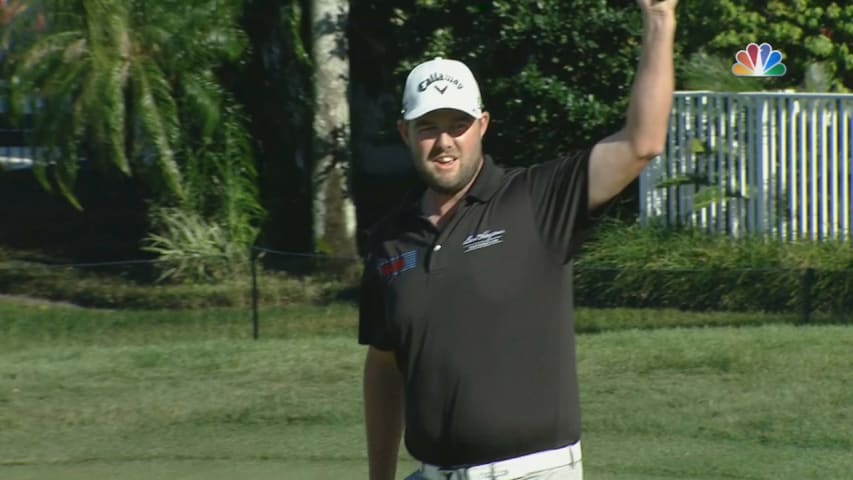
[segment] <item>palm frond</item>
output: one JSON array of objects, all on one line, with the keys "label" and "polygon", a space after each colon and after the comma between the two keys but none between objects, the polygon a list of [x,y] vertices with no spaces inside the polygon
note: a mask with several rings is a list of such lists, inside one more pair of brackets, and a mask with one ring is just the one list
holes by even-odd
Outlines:
[{"label": "palm frond", "polygon": [[17,125],[27,112],[33,110],[33,98],[29,93],[36,90],[36,88],[30,79],[12,75],[6,87],[6,92],[9,96],[9,116],[13,123]]},{"label": "palm frond", "polygon": [[28,48],[23,52],[19,56],[16,69],[20,72],[36,71],[38,66],[43,66],[52,57],[63,56],[68,46],[80,40],[86,40],[81,30],[69,30],[71,31],[58,32],[43,36],[36,41]]},{"label": "palm frond", "polygon": [[190,106],[189,114],[200,124],[202,137],[208,139],[220,122],[222,106],[222,87],[212,78],[211,72],[204,71],[193,73],[184,78],[183,85],[184,94]]},{"label": "palm frond", "polygon": [[121,47],[121,37],[128,32],[128,12],[126,2],[111,0],[82,0],[87,36],[92,45],[117,50]]},{"label": "palm frond", "polygon": [[64,63],[56,65],[50,77],[42,79],[39,92],[41,97],[54,97],[66,99],[75,99],[80,93],[85,76],[90,67],[88,60],[81,59],[80,61]]},{"label": "palm frond", "polygon": [[74,162],[78,160],[75,152],[70,152],[63,149],[73,142],[73,133],[67,129],[67,119],[65,112],[68,107],[67,100],[53,96],[43,98],[40,106],[33,113],[32,143],[41,148],[36,151],[43,151],[44,155],[37,155],[38,159],[36,163],[46,167],[63,162]]},{"label": "palm frond", "polygon": [[37,180],[46,191],[53,191],[53,185],[47,177],[49,171],[53,172],[53,179],[63,197],[77,210],[82,210],[82,206],[77,199],[73,192],[79,166],[78,148],[79,144],[79,127],[68,128],[66,113],[69,108],[68,98],[56,95],[43,98],[41,108],[34,111],[33,143],[37,145],[34,167],[34,173]]},{"label": "palm frond", "polygon": [[243,127],[244,120],[236,106],[229,104],[225,109],[227,114],[224,118],[221,137],[221,155],[216,156],[219,160],[218,164],[220,183],[219,201],[223,223],[228,229],[235,243],[248,247],[255,241],[259,225],[265,213],[259,202],[259,193],[257,183],[257,173],[251,157],[251,150],[248,138]]},{"label": "palm frond", "polygon": [[[77,199],[73,191],[73,188],[76,181],[79,169],[79,164],[76,160],[76,155],[73,161],[62,161],[56,162],[55,169],[55,179],[60,192],[67,201],[78,211],[82,211],[83,207]],[[72,141],[60,150],[66,152],[77,151],[77,142]]]},{"label": "palm frond", "polygon": [[[217,80],[217,67],[240,58],[248,44],[246,34],[238,28],[239,12],[244,3],[231,0],[39,0],[47,16],[48,30],[39,36],[15,42],[17,50],[6,57],[15,110],[22,111],[28,99],[39,99],[44,105],[35,110],[33,140],[41,148],[36,173],[45,188],[57,190],[77,208],[81,206],[73,194],[81,150],[93,159],[104,159],[123,172],[142,174],[158,194],[168,193],[155,199],[155,204],[177,204],[188,209],[205,223],[185,235],[201,235],[206,227],[215,226],[205,235],[223,238],[219,245],[236,245],[240,248],[256,234],[256,219],[262,216],[249,141],[232,100]],[[203,244],[202,236],[188,239]]]},{"label": "palm frond", "polygon": [[101,87],[104,115],[101,121],[105,126],[104,131],[107,137],[102,141],[110,146],[109,152],[112,156],[112,163],[116,165],[123,174],[130,175],[131,171],[128,159],[125,150],[126,134],[125,75],[126,64],[120,61],[110,66],[102,77]]},{"label": "palm frond", "polygon": [[85,0],[41,0],[39,3],[41,7],[41,11],[46,17],[46,22],[51,31],[63,31],[79,27],[81,25],[85,24],[86,18],[84,6]]},{"label": "palm frond", "polygon": [[[183,32],[169,39],[169,43],[180,42],[179,47],[172,50],[181,56],[181,60],[191,67],[209,65],[213,62],[232,61],[238,59],[248,46],[248,37],[234,22],[242,8],[242,2],[210,0],[197,1],[189,0],[166,0],[158,2],[146,2],[140,15],[149,15],[166,18],[167,22],[162,29],[174,32]],[[145,29],[153,35],[156,31]]]},{"label": "palm frond", "polygon": [[179,142],[181,133],[176,98],[171,85],[168,79],[169,77],[153,60],[145,59],[140,62],[141,69],[148,81],[149,89],[153,99],[159,107],[165,134],[169,141],[170,145],[175,145]]},{"label": "palm frond", "polygon": [[206,17],[210,14],[205,13],[204,17],[198,19],[197,22],[206,22],[207,28],[198,31],[193,40],[197,47],[191,50],[194,56],[193,61],[199,64],[209,63],[213,59],[228,61],[234,61],[240,58],[248,45],[248,38],[241,30],[225,25],[220,25]]},{"label": "palm frond", "polygon": [[207,37],[207,42],[214,54],[212,58],[220,58],[229,61],[237,61],[246,50],[249,43],[247,35],[241,30],[237,28],[227,27],[222,27],[216,31],[210,32]]},{"label": "palm frond", "polygon": [[301,38],[302,32],[302,21],[303,13],[299,2],[293,2],[290,6],[285,8],[283,13],[286,17],[287,24],[290,36],[290,41],[293,52],[296,58],[302,66],[312,68],[313,64],[311,57],[305,48]]},{"label": "palm frond", "polygon": [[33,166],[33,173],[36,180],[43,189],[48,192],[53,192],[52,186],[47,176],[47,172],[50,161],[50,157],[56,157],[56,150],[43,147],[35,151],[35,154]]},{"label": "palm frond", "polygon": [[173,148],[179,135],[176,108],[174,101],[169,90],[169,86],[158,67],[151,60],[133,66],[134,71],[131,76],[137,98],[139,115],[143,129],[156,154],[156,161],[160,168],[162,178],[168,191],[180,199],[185,198],[181,172],[176,162]]},{"label": "palm frond", "polygon": [[63,51],[62,60],[65,62],[78,62],[88,53],[88,44],[86,39],[81,37],[81,38],[71,41]]},{"label": "palm frond", "polygon": [[98,117],[92,113],[97,112],[101,109],[101,83],[98,75],[89,72],[82,80],[79,94],[74,100],[72,111],[72,122],[78,130],[88,132],[90,145],[100,156],[105,151],[109,151],[109,145],[113,142],[109,141],[108,127],[104,121],[94,121]]}]

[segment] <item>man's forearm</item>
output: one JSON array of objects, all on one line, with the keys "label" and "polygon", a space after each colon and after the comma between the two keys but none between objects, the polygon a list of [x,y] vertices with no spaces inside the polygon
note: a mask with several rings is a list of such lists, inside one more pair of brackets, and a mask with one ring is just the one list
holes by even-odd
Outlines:
[{"label": "man's forearm", "polygon": [[666,141],[670,113],[674,88],[673,50],[676,19],[673,11],[664,9],[656,10],[652,8],[643,12],[643,35],[640,61],[632,89],[626,124],[626,135],[635,152],[638,157],[648,159],[662,152]]},{"label": "man's forearm", "polygon": [[364,404],[370,480],[393,480],[396,473],[397,459],[403,428],[403,390],[402,381],[395,365],[390,365],[377,357],[376,352],[368,353],[364,374]]}]

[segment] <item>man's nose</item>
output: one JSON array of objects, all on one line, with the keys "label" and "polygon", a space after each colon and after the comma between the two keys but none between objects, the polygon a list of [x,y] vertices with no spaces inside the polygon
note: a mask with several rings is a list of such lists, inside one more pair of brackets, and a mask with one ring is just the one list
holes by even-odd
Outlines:
[{"label": "man's nose", "polygon": [[453,136],[446,130],[441,130],[438,135],[436,142],[439,146],[443,149],[451,148],[453,144]]}]

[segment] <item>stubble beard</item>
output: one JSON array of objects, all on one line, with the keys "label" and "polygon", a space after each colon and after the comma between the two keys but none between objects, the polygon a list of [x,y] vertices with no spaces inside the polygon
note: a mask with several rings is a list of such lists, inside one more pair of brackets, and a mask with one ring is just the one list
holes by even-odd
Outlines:
[{"label": "stubble beard", "polygon": [[456,162],[459,162],[458,169],[455,175],[451,176],[441,175],[430,169],[429,160],[418,165],[419,174],[428,188],[442,195],[454,195],[467,186],[477,174],[479,163],[478,159],[472,159],[464,160],[458,157]]}]

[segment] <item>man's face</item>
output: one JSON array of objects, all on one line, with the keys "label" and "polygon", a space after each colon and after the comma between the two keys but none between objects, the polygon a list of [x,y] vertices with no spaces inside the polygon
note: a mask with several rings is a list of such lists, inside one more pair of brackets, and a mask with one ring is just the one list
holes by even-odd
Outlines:
[{"label": "man's face", "polygon": [[415,120],[400,123],[399,128],[402,137],[412,152],[414,166],[429,188],[441,194],[450,195],[455,194],[470,184],[479,170],[482,160],[482,138],[487,130],[489,119],[488,113],[484,112],[480,119],[476,119],[461,111],[450,109],[441,109],[429,113]]}]

